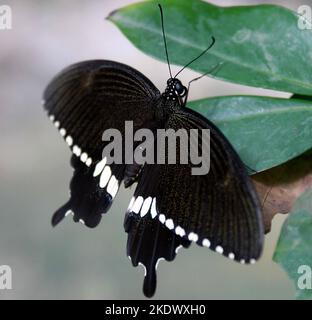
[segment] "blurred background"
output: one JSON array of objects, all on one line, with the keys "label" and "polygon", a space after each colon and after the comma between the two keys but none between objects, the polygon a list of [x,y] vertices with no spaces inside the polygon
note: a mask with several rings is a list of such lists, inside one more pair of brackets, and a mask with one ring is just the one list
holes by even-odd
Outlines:
[{"label": "blurred background", "polygon": [[[68,199],[68,186],[72,173],[69,163],[70,151],[43,111],[41,105],[41,95],[49,80],[65,66],[86,59],[110,59],[128,64],[145,74],[160,90],[164,89],[168,74],[167,65],[147,56],[133,47],[114,25],[104,19],[111,11],[136,1],[120,0],[66,0],[43,1],[35,0],[13,1],[7,0],[0,3],[10,5],[13,12],[13,29],[0,31],[0,255],[0,265],[10,265],[13,272],[13,290],[0,290],[0,299],[143,299],[142,286],[144,273],[141,267],[133,268],[126,254],[126,234],[123,228],[124,214],[133,190],[121,189],[109,213],[103,217],[101,225],[92,231],[68,218],[55,229],[50,226],[51,214]],[[161,262],[158,269],[158,288],[155,299],[294,299],[294,289],[283,270],[271,260],[284,216],[274,218],[271,234],[267,235],[263,258],[254,266],[245,266],[234,263],[217,254],[194,245],[187,250],[181,249],[173,263]],[[250,94],[289,97],[286,93],[241,86],[206,78],[193,85],[190,95],[192,100],[211,96],[235,94]],[[312,5],[311,1],[267,1],[219,0],[210,2],[223,6],[265,3],[280,4],[296,11],[300,4]],[[185,81],[197,75],[187,70],[180,78]]]}]

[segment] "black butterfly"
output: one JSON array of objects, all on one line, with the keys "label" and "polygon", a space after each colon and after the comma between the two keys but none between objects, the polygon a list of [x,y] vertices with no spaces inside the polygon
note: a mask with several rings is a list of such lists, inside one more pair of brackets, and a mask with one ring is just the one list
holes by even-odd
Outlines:
[{"label": "black butterfly", "polygon": [[[108,211],[122,181],[128,187],[137,182],[137,186],[125,217],[124,227],[128,234],[127,253],[134,265],[143,264],[146,270],[143,289],[145,295],[151,297],[156,291],[156,267],[161,258],[171,262],[181,246],[187,248],[192,241],[242,263],[253,263],[261,254],[263,243],[263,224],[259,202],[254,188],[243,163],[229,142],[215,125],[197,113],[186,107],[188,89],[175,77],[170,77],[165,91],[162,95],[151,81],[135,69],[117,62],[102,60],[96,60],[77,63],[65,69],[53,79],[44,92],[44,106],[49,116],[73,152],[71,163],[74,173],[70,186],[71,193],[69,201],[54,214],[52,220],[53,227],[67,215],[71,213],[75,222],[80,221],[90,228],[97,227],[103,214]],[[103,131],[110,128],[116,128],[124,134],[124,124],[128,119],[133,121],[135,130],[142,128],[159,129],[210,129],[210,140],[211,155],[210,170],[207,175],[191,175],[190,165],[180,164],[127,164],[106,164],[106,158],[102,159],[102,151],[105,144],[102,140]]]}]

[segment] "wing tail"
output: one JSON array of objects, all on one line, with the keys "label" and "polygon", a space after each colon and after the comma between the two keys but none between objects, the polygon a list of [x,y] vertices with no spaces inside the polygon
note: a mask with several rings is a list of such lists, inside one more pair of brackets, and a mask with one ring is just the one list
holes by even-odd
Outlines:
[{"label": "wing tail", "polygon": [[124,226],[125,226],[125,230],[128,234],[127,249],[127,254],[131,259],[133,266],[143,265],[145,269],[145,276],[143,286],[143,292],[145,296],[152,297],[156,291],[157,277],[156,273],[158,264],[160,260],[172,261],[176,256],[177,250],[180,246],[187,247],[190,245],[190,241],[181,238],[177,236],[166,227],[160,223],[158,219],[153,219],[148,213],[143,217],[131,211],[126,214]]}]

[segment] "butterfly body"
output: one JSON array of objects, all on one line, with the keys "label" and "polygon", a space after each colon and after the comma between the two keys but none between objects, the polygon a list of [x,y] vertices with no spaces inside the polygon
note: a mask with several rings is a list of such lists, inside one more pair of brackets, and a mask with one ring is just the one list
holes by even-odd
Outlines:
[{"label": "butterfly body", "polygon": [[[127,188],[137,182],[135,191],[125,215],[124,227],[128,234],[127,253],[134,266],[144,264],[146,271],[143,290],[146,296],[152,296],[156,289],[156,267],[161,259],[172,261],[181,246],[187,248],[193,241],[201,246],[209,248],[233,260],[243,263],[252,263],[260,257],[263,244],[263,225],[260,205],[254,188],[248,176],[244,165],[229,142],[215,125],[199,114],[186,107],[188,89],[177,79],[171,77],[168,81],[166,90],[161,94],[151,81],[135,69],[120,63],[104,60],[94,60],[77,63],[65,69],[51,81],[44,93],[44,108],[73,153],[71,162],[74,172],[70,187],[70,200],[53,214],[52,222],[54,226],[70,213],[76,222],[82,222],[88,227],[96,227],[100,222],[103,214],[108,212],[122,182]],[[108,163],[102,152],[106,144],[102,137],[104,131],[112,128],[119,131],[124,140],[128,135],[125,128],[125,121],[132,121],[134,132],[145,127],[155,132],[159,129],[185,130],[189,132],[193,129],[201,130],[205,129],[210,130],[210,171],[204,175],[192,175],[190,164],[146,163]],[[198,148],[203,148],[206,142],[202,139]],[[179,160],[180,149],[177,147],[176,153]]]}]

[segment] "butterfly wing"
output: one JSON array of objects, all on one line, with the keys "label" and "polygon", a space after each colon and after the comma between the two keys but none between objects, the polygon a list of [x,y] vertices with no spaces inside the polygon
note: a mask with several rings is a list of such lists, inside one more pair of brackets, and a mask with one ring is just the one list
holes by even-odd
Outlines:
[{"label": "butterfly wing", "polygon": [[[210,172],[205,175],[191,175],[191,165],[185,164],[171,164],[155,165],[149,164],[144,166],[133,200],[128,211],[140,217],[144,216],[151,220],[157,220],[173,233],[184,239],[193,241],[202,246],[210,248],[234,260],[244,263],[253,263],[261,254],[263,243],[263,225],[260,205],[254,187],[246,172],[244,165],[230,144],[220,131],[209,121],[193,111],[184,108],[170,116],[166,127],[176,130],[183,128],[187,130],[194,129],[210,129]],[[180,151],[177,147],[177,158]],[[201,141],[200,146],[205,142]]]},{"label": "butterfly wing", "polygon": [[136,213],[129,211],[126,215],[124,224],[125,230],[128,234],[127,247],[127,254],[131,260],[133,266],[143,265],[145,269],[145,277],[143,287],[144,294],[148,297],[152,297],[156,290],[156,271],[159,261],[162,260],[173,261],[179,248],[182,247],[189,247],[190,241],[182,238],[173,233],[156,219],[152,219],[149,215],[141,217]]},{"label": "butterfly wing", "polygon": [[57,224],[69,212],[74,213],[74,220],[83,222],[90,227],[94,227],[99,223],[102,213],[107,212],[118,190],[120,183],[124,177],[125,165],[117,164],[108,165],[102,157],[102,151],[106,144],[102,139],[103,131],[112,128],[117,129],[124,135],[125,120],[133,120],[134,131],[154,121],[154,106],[159,98],[160,93],[157,89],[144,75],[130,67],[116,62],[101,60],[94,60],[77,63],[67,68],[55,77],[47,87],[44,93],[44,106],[50,118],[73,152],[72,165],[74,169],[74,173],[71,183],[71,199],[56,212],[52,220],[53,225]]}]

